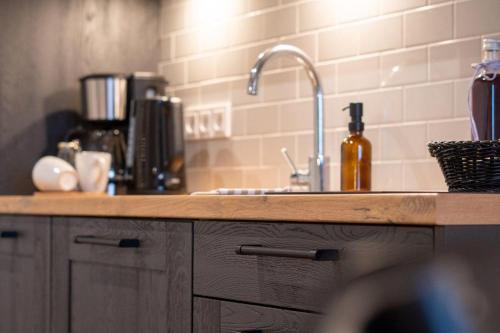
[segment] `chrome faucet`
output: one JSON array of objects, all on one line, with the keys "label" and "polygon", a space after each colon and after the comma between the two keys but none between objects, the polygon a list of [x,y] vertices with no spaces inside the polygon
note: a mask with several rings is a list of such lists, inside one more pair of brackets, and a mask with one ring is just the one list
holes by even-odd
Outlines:
[{"label": "chrome faucet", "polygon": [[309,190],[315,192],[321,192],[328,190],[327,185],[327,180],[328,174],[326,168],[326,158],[324,155],[324,109],[323,92],[319,76],[314,67],[312,61],[306,53],[300,49],[294,46],[285,44],[280,44],[264,51],[259,54],[257,61],[250,71],[250,76],[247,93],[250,95],[257,95],[258,89],[258,81],[263,67],[268,60],[275,55],[288,55],[292,56],[304,67],[313,87],[314,99],[314,155],[309,158],[309,170],[303,171],[295,169],[291,176],[292,180],[308,184]]}]

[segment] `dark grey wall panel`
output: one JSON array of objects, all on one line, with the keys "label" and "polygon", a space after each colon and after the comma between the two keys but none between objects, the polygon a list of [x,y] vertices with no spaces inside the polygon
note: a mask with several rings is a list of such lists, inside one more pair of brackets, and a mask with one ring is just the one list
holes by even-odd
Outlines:
[{"label": "dark grey wall panel", "polygon": [[31,173],[32,166],[41,155],[54,151],[56,143],[64,132],[75,123],[79,105],[78,77],[90,72],[112,72],[155,71],[159,55],[159,0],[0,0],[0,194],[23,194],[32,192]]}]

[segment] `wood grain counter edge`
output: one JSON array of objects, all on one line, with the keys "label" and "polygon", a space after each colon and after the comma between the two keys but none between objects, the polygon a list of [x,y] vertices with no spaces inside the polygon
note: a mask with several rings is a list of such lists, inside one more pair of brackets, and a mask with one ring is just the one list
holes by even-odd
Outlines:
[{"label": "wood grain counter edge", "polygon": [[436,224],[436,200],[439,194],[433,193],[394,194],[340,194],[306,195],[232,196],[118,196],[114,197],[100,196],[67,196],[61,195],[35,196],[0,196],[0,214],[71,216],[140,217],[155,218],[188,219],[269,221],[322,222],[376,224],[402,224],[431,225]]},{"label": "wood grain counter edge", "polygon": [[131,217],[209,220],[276,221],[286,221],[320,223],[398,224],[421,225],[489,225],[500,224],[500,194],[478,194],[430,193],[391,193],[383,194],[368,194],[285,195],[253,196],[120,196],[113,197],[103,196],[54,195],[40,196],[0,196],[0,214],[74,216]]}]

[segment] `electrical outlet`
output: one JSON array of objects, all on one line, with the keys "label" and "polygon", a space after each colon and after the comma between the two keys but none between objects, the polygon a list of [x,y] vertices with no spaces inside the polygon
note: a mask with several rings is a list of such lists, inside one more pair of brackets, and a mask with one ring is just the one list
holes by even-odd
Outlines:
[{"label": "electrical outlet", "polygon": [[229,103],[219,104],[185,110],[185,140],[201,140],[223,138],[229,138],[231,135],[232,122],[231,117],[231,106]]}]

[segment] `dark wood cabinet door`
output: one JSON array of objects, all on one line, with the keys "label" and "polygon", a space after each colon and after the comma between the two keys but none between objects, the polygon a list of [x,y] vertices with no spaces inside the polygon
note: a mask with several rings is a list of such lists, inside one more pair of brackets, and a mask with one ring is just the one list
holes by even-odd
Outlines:
[{"label": "dark wood cabinet door", "polygon": [[295,311],[238,303],[217,300],[205,298],[195,297],[193,304],[193,333],[235,333],[240,332],[285,333],[314,333],[322,320],[320,315]]},{"label": "dark wood cabinet door", "polygon": [[[198,221],[194,227],[194,295],[318,312],[324,311],[331,294],[335,289],[351,279],[382,267],[432,255],[433,249],[433,229],[428,227],[390,226],[372,226],[345,224],[280,223],[270,222],[218,222]],[[338,257],[327,260],[312,260],[306,256],[315,250],[337,251]],[[243,247],[255,252],[245,254],[236,250]]]},{"label": "dark wood cabinet door", "polygon": [[50,219],[43,217],[19,216],[0,216],[0,332],[19,333],[32,333],[49,332],[49,281],[48,277],[49,267],[49,251]]},{"label": "dark wood cabinet door", "polygon": [[53,333],[67,332],[120,333],[146,332],[151,333],[180,332],[191,332],[191,250],[192,228],[191,223],[135,220],[76,218],[55,218],[54,223],[54,255],[53,284],[58,286],[53,293]]}]

